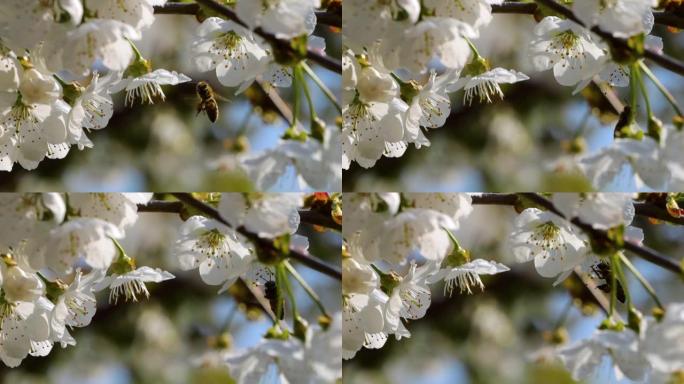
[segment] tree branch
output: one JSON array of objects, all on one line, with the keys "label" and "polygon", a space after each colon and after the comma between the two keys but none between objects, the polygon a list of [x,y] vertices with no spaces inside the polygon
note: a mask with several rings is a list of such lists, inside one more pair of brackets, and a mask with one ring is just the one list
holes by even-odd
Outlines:
[{"label": "tree branch", "polygon": [[519,200],[518,196],[516,194],[494,193],[482,193],[484,194],[471,195],[472,203],[474,205],[508,205],[512,206],[517,204]]},{"label": "tree branch", "polygon": [[538,6],[534,3],[530,3],[512,2],[508,1],[501,4],[492,4],[492,13],[520,14],[528,14],[533,15],[537,10]]},{"label": "tree branch", "polygon": [[[672,216],[663,208],[652,203],[638,202],[634,202],[635,214],[639,216],[656,219],[662,221],[680,225],[684,225],[684,217],[677,218]],[[471,195],[473,205],[515,205],[519,202],[517,194],[509,193],[481,193],[483,194]]]},{"label": "tree branch", "polygon": [[634,203],[635,213],[638,215],[645,216],[663,221],[668,222],[675,224],[684,225],[684,217],[674,217],[669,214],[667,210],[656,205],[651,203]]},{"label": "tree branch", "polygon": [[321,24],[339,28],[343,27],[342,26],[342,15],[326,11],[317,11],[316,14],[317,22]]},{"label": "tree branch", "polygon": [[[290,257],[311,268],[338,280],[342,280],[342,274],[339,269],[307,254],[291,249],[289,253]],[[201,201],[196,199],[189,193],[173,193],[172,195],[182,202],[192,207],[227,226],[232,227],[221,215],[215,208]],[[275,248],[272,240],[262,238],[243,227],[234,228],[238,232],[252,241],[258,246],[264,247],[265,249],[274,250]]]},{"label": "tree branch", "polygon": [[[200,8],[199,4],[195,3],[168,2],[164,5],[158,6],[154,6],[154,14],[167,14],[190,15],[195,15],[199,12]],[[341,27],[342,21],[341,16],[335,13],[324,11],[316,11],[317,23],[335,27]]]},{"label": "tree branch", "polygon": [[299,210],[299,213],[301,222],[312,225],[333,229],[340,231],[342,230],[342,226],[334,221],[331,217],[325,215],[317,211],[311,210]]},{"label": "tree branch", "polygon": [[[184,204],[180,201],[167,201],[153,200],[145,204],[139,204],[137,207],[138,212],[152,212],[167,213],[180,214]],[[300,220],[303,223],[311,225],[315,225],[340,231],[343,228],[331,218],[324,215],[319,212],[310,210],[299,210]]]},{"label": "tree branch", "polygon": [[180,214],[181,210],[183,206],[183,203],[179,201],[167,201],[153,200],[145,204],[137,204],[137,212],[150,212],[171,213]]},{"label": "tree branch", "polygon": [[199,12],[200,8],[199,4],[195,3],[166,2],[166,4],[159,6],[154,6],[154,14],[167,14],[190,15],[195,15]]},{"label": "tree branch", "polygon": [[[203,5],[244,27],[249,29],[246,23],[239,19],[234,11],[230,8],[213,0],[196,0],[196,3],[180,3],[172,2],[168,3],[163,6],[154,6],[155,13],[162,14],[184,14],[193,15],[198,13],[200,9],[200,5]],[[338,73],[342,73],[342,69],[341,62],[312,50],[307,50],[307,58],[325,68]],[[288,41],[282,40],[267,32],[259,27],[252,31],[261,37],[271,44],[281,49],[293,51]],[[337,23],[341,27],[341,17],[333,14],[321,13],[317,13],[320,23]]]},{"label": "tree branch", "polygon": [[[494,4],[492,6],[492,13],[517,14],[534,14],[538,8],[537,4],[533,3],[527,3],[508,1],[498,5]],[[656,23],[662,25],[684,29],[684,18],[671,12],[665,11],[654,11],[653,15]]]}]

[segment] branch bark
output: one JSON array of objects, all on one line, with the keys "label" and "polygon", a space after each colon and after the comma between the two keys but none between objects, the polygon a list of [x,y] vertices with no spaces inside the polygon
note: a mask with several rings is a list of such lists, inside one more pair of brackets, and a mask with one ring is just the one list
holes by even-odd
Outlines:
[{"label": "branch bark", "polygon": [[[190,15],[195,15],[199,12],[200,8],[199,4],[195,3],[167,2],[166,4],[159,6],[154,6],[154,14],[167,14]],[[316,11],[317,23],[335,27],[341,27],[342,23],[341,15],[326,11]]]},{"label": "branch bark", "polygon": [[[508,1],[498,5],[494,4],[492,6],[492,13],[515,14],[534,14],[538,8],[537,4],[533,3],[525,3],[512,1]],[[684,18],[671,12],[665,11],[654,11],[653,15],[656,23],[662,25],[684,29]]]},{"label": "branch bark", "polygon": [[[145,204],[140,204],[137,206],[138,212],[152,212],[167,213],[180,214],[184,204],[180,201],[167,201],[153,200]],[[305,210],[299,210],[300,217],[300,221],[305,224],[314,225],[336,230],[341,231],[342,227],[331,218],[324,215],[317,211]]]}]

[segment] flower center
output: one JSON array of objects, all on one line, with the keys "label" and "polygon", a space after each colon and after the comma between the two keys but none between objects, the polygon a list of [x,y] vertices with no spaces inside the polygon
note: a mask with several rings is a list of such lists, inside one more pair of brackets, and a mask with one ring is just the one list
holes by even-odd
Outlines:
[{"label": "flower center", "polygon": [[599,10],[602,11],[613,8],[617,5],[617,1],[615,0],[599,0]]},{"label": "flower center", "polygon": [[684,370],[679,370],[672,373],[667,383],[672,384],[684,384]]},{"label": "flower center", "polygon": [[21,96],[19,96],[17,100],[13,106],[10,112],[10,116],[12,121],[17,128],[24,122],[27,122],[31,117],[32,107],[24,104],[21,100]]},{"label": "flower center", "polygon": [[11,316],[14,311],[14,304],[10,302],[5,299],[5,290],[0,288],[0,328],[2,324],[2,320],[6,318]]},{"label": "flower center", "polygon": [[71,315],[76,315],[83,316],[87,314],[86,303],[89,302],[94,302],[92,299],[86,296],[70,296],[65,299],[65,303]]},{"label": "flower center", "polygon": [[570,30],[565,31],[560,33],[555,37],[554,41],[559,44],[562,49],[566,50],[570,50],[574,48],[577,44],[579,40],[579,36]]},{"label": "flower center", "polygon": [[138,302],[138,297],[143,295],[147,298],[149,297],[149,293],[144,282],[134,279],[132,279],[121,284],[111,289],[109,299],[110,302],[114,302],[116,304],[120,295],[124,295],[127,302],[133,300],[131,301]]},{"label": "flower center", "polygon": [[556,249],[566,245],[561,244],[560,237],[560,229],[557,225],[552,222],[546,222],[536,227],[533,234],[530,238],[530,241],[540,247],[543,251],[547,251],[552,249]]},{"label": "flower center", "polygon": [[347,123],[351,128],[354,132],[358,131],[361,126],[367,124],[366,122],[370,121],[371,123],[375,121],[375,117],[370,113],[369,106],[357,99],[350,105],[347,114]]},{"label": "flower center", "polygon": [[203,235],[201,240],[205,242],[205,245],[211,248],[217,248],[221,246],[225,238],[225,236],[216,229],[212,229],[212,230],[207,232]]},{"label": "flower center", "polygon": [[262,6],[262,10],[265,11],[276,7],[280,1],[281,0],[262,0],[261,2]]},{"label": "flower center", "polygon": [[227,59],[239,59],[245,55],[244,50],[242,47],[243,37],[234,31],[228,31],[218,36],[214,41],[210,50],[217,54],[221,54]]}]

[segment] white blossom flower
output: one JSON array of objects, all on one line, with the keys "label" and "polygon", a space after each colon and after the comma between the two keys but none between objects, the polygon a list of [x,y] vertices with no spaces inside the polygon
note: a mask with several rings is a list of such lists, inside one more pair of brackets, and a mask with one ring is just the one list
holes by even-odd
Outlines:
[{"label": "white blossom flower", "polygon": [[585,242],[577,235],[569,222],[551,212],[544,212],[536,208],[527,208],[515,220],[513,231],[510,236],[509,240],[512,251],[518,262],[525,262],[533,260],[537,271],[542,277],[555,277],[575,267],[583,261],[586,248]]},{"label": "white blossom flower", "polygon": [[98,130],[106,127],[113,114],[114,108],[113,100],[109,92],[112,82],[116,81],[117,77],[115,72],[101,78],[97,72],[92,75],[89,84],[74,101],[68,116],[68,128],[69,139],[72,144],[77,144],[82,147],[91,144],[83,132],[84,129],[91,130]]},{"label": "white blossom flower", "polygon": [[343,333],[342,351],[344,359],[351,359],[361,347],[372,349],[381,348],[385,343],[387,339],[387,334],[383,332],[385,328],[384,311],[385,306],[389,299],[387,295],[378,289],[377,289],[368,294],[350,294],[344,300],[342,329]]},{"label": "white blossom flower", "polygon": [[2,287],[3,299],[10,302],[33,302],[45,293],[45,285],[38,275],[28,266],[22,258],[13,257],[8,260],[3,260],[0,263],[0,268],[3,278],[3,283]]},{"label": "white blossom flower", "polygon": [[399,86],[389,73],[377,69],[371,66],[361,68],[357,76],[356,87],[360,100],[366,103],[373,102],[388,102],[399,95]]},{"label": "white blossom flower", "polygon": [[572,218],[576,217],[586,223],[590,224],[595,228],[605,230],[624,224],[629,225],[633,220],[635,213],[631,194],[626,193],[555,193],[552,199],[554,206],[565,215],[566,218]]},{"label": "white blossom flower", "polygon": [[261,237],[276,237],[281,235],[294,233],[299,225],[299,215],[298,210],[303,204],[302,195],[297,193],[266,194],[262,193],[223,193],[218,208],[222,216],[235,228],[243,226],[249,231],[257,234]]},{"label": "white blossom flower", "polygon": [[428,0],[424,2],[424,6],[435,12],[435,16],[440,17],[447,17],[457,19],[471,25],[477,31],[489,24],[492,19],[492,9],[490,0],[462,0],[458,1],[444,0]]},{"label": "white blossom flower", "polygon": [[265,31],[269,33],[274,34],[277,38],[288,39],[303,35],[308,35],[312,33],[316,25],[316,17],[314,12],[315,8],[320,7],[320,0],[270,0],[265,2],[245,1],[237,1],[236,12],[239,18],[245,22],[253,29],[260,27]]},{"label": "white blossom flower", "polygon": [[576,0],[572,5],[573,12],[587,27],[596,26],[600,27],[604,31],[610,32],[616,37],[627,38],[640,33],[650,31],[649,22],[651,25],[653,20],[652,7],[658,7],[658,2],[653,0],[614,0],[610,1],[590,0]]},{"label": "white blossom flower", "polygon": [[146,28],[152,25],[155,19],[153,6],[166,4],[166,0],[121,0],[113,2],[108,0],[89,0],[87,4],[88,10],[96,14],[99,19],[111,19],[120,21],[130,25],[137,30]]},{"label": "white blossom flower", "polygon": [[143,204],[151,199],[153,193],[68,193],[69,202],[69,206],[74,209],[76,215],[83,217],[89,217],[98,218],[113,224],[124,230],[136,222],[138,217],[137,212],[137,204]]},{"label": "white blossom flower", "polygon": [[51,303],[44,298],[45,285],[39,276],[26,263],[25,258],[20,255],[4,256],[0,262],[0,275],[2,275],[2,285],[0,289],[0,358],[8,367],[17,367],[29,353],[33,354],[34,343],[46,341],[49,337],[50,329],[46,310]]},{"label": "white blossom flower", "polygon": [[51,58],[47,67],[54,71],[66,69],[78,76],[87,75],[91,70],[96,60],[109,70],[116,71],[124,71],[134,57],[134,52],[129,41],[141,39],[141,35],[136,29],[129,25],[119,21],[110,19],[92,19],[63,35],[50,36],[45,45],[45,56]]},{"label": "white blossom flower", "polygon": [[342,230],[344,237],[347,241],[350,254],[354,259],[368,263],[380,259],[383,250],[380,245],[384,240],[385,222],[393,217],[398,212],[400,200],[399,194],[393,193],[385,193],[383,194],[343,194],[343,203],[345,211],[344,224]]},{"label": "white blossom flower", "polygon": [[230,87],[239,86],[239,91],[247,88],[259,74],[265,71],[265,63],[268,53],[256,40],[252,32],[233,22],[215,17],[209,17],[197,28],[196,37],[192,44],[193,60],[196,68],[201,71],[207,71],[215,69],[218,80],[222,85]]},{"label": "white blossom flower", "polygon": [[80,270],[77,270],[73,280],[62,294],[58,298],[53,309],[50,320],[51,330],[55,333],[55,337],[61,339],[68,335],[67,326],[71,328],[78,327],[85,327],[90,323],[97,309],[97,302],[93,291],[94,285],[105,275],[102,270],[96,270],[84,276]]},{"label": "white blossom flower", "polygon": [[329,383],[341,379],[342,374],[340,353],[342,344],[341,317],[339,313],[332,318],[332,323],[328,329],[324,330],[317,326],[308,327],[304,341],[293,337],[283,340],[275,339],[263,340],[253,348],[228,353],[225,360],[232,372],[236,372],[235,378],[238,383],[250,383],[263,381],[265,376],[270,377],[268,372],[274,369],[279,380],[284,383]]},{"label": "white blossom flower", "polygon": [[342,148],[343,152],[342,165],[344,169],[348,169],[351,161],[355,161],[364,168],[372,167],[383,154],[388,154],[386,150],[388,144],[400,142],[404,137],[404,115],[408,108],[407,104],[396,98],[387,103],[374,102],[370,103],[365,103],[358,99],[343,108],[343,115]]},{"label": "white blossom flower", "polygon": [[398,280],[396,285],[389,294],[389,299],[385,308],[385,321],[386,325],[385,330],[389,328],[392,332],[400,328],[401,321],[400,318],[412,319],[413,320],[423,318],[431,303],[431,293],[427,285],[426,277],[433,273],[435,269],[433,264],[427,263],[419,268],[414,262],[412,262],[406,275],[402,277],[396,276]]},{"label": "white blossom flower", "polygon": [[391,70],[403,68],[417,74],[426,72],[430,61],[437,58],[447,68],[453,70],[461,70],[467,64],[471,51],[466,39],[475,37],[476,33],[469,25],[452,18],[427,18],[413,26],[406,28],[397,26],[398,30],[387,34],[382,42],[382,50],[385,66]]},{"label": "white blossom flower", "polygon": [[439,262],[446,256],[451,246],[449,237],[444,228],[454,230],[457,226],[452,218],[440,212],[429,209],[410,208],[404,210],[386,223],[377,246],[380,258],[385,261],[398,264],[406,261],[411,251],[416,251],[422,256],[429,260]]},{"label": "white blossom flower", "polygon": [[298,183],[302,189],[308,188],[316,190],[340,190],[342,179],[340,133],[338,127],[326,127],[323,142],[309,137],[306,141],[292,140],[282,140],[276,148],[259,153],[245,156],[241,160],[241,164],[258,190],[270,190],[286,172],[289,166],[293,166],[297,172]]},{"label": "white blossom flower", "polygon": [[[331,382],[342,379],[342,345],[343,341],[342,328],[342,315],[339,311],[331,316],[331,323],[326,330],[317,325],[309,327],[304,344],[304,359],[303,364],[305,368],[304,371],[308,378],[301,378],[302,382],[311,381]],[[302,364],[288,368],[295,371],[301,370]]]},{"label": "white blossom flower", "polygon": [[463,101],[464,104],[471,105],[474,98],[477,97],[481,103],[486,101],[490,103],[496,99],[503,99],[503,93],[500,88],[499,84],[511,84],[529,79],[529,77],[518,71],[501,68],[496,68],[480,73],[470,75],[462,73],[460,78],[452,85],[447,87],[447,92],[453,92],[461,89],[465,90]]},{"label": "white blossom flower", "polygon": [[80,25],[83,15],[83,3],[79,0],[60,0],[48,2],[37,0],[8,0],[3,2],[3,6],[0,10],[0,36],[2,36],[3,44],[16,52],[21,53],[32,49],[52,35],[64,35],[66,26],[70,27]]},{"label": "white blossom flower", "polygon": [[41,258],[36,258],[34,262],[36,266],[44,265],[48,267],[59,276],[64,276],[72,272],[77,261],[83,260],[92,268],[105,270],[110,266],[116,255],[116,249],[111,239],[121,239],[123,234],[120,228],[109,222],[96,218],[76,218],[68,221],[50,231],[49,235],[44,244],[39,244]]},{"label": "white blossom flower", "polygon": [[118,302],[120,296],[123,296],[125,301],[133,301],[137,302],[139,297],[144,296],[148,299],[149,293],[145,283],[152,282],[156,283],[174,278],[174,275],[160,269],[143,266],[121,274],[117,273],[113,273],[104,277],[95,287],[96,291],[109,287],[110,291],[109,297],[109,301],[115,304]]},{"label": "white blossom flower", "polygon": [[26,241],[30,242],[37,238],[42,238],[45,232],[50,230],[55,225],[62,222],[67,208],[61,195],[57,193],[45,193],[43,194],[0,194],[0,225],[3,229],[0,233],[0,253],[9,252],[12,248],[17,249]]},{"label": "white blossom flower", "polygon": [[454,223],[453,229],[458,229],[460,221],[472,213],[473,208],[472,205],[472,199],[470,195],[463,193],[404,193],[403,196],[407,205],[416,208],[431,209],[447,215],[453,219]]},{"label": "white blossom flower", "polygon": [[451,105],[450,100],[446,92],[446,84],[449,83],[455,74],[454,72],[438,76],[435,71],[431,71],[427,82],[423,85],[418,87],[418,92],[409,102],[409,107],[406,113],[404,139],[409,142],[413,142],[419,149],[422,145],[429,146],[429,142],[425,137],[419,127],[434,128],[439,128],[444,125],[451,112]]},{"label": "white blossom flower", "polygon": [[8,171],[12,169],[14,162],[18,162],[26,169],[33,169],[50,153],[50,145],[62,143],[66,138],[66,121],[58,118],[57,113],[64,107],[69,108],[61,99],[61,88],[50,72],[46,69],[40,51],[30,60],[22,60],[21,65],[12,56],[6,56],[2,59],[7,65],[3,69],[0,79],[0,87],[3,91],[0,97],[0,142],[0,169]]},{"label": "white blossom flower", "polygon": [[186,82],[191,81],[191,78],[181,73],[164,69],[158,69],[152,72],[146,73],[136,77],[126,77],[111,85],[109,92],[114,93],[124,90],[126,91],[126,105],[133,105],[136,99],[139,99],[141,103],[147,102],[149,104],[153,104],[155,99],[165,100],[165,95],[160,85],[175,85]]},{"label": "white blossom flower", "polygon": [[622,331],[602,330],[597,332],[590,338],[560,349],[558,353],[562,361],[570,371],[574,380],[583,380],[595,377],[604,357],[610,357],[614,363],[616,373],[619,378],[623,375],[632,380],[639,381],[643,380],[649,372],[650,368],[648,361],[639,349],[639,336],[629,328]]},{"label": "white blossom flower", "polygon": [[0,358],[7,367],[15,367],[19,366],[24,358],[32,352],[35,342],[48,340],[50,329],[47,311],[45,310],[51,303],[43,297],[38,297],[35,302],[9,302],[4,299],[0,300],[0,305],[3,315],[0,321]]},{"label": "white blossom flower", "polygon": [[547,70],[553,68],[554,77],[562,86],[573,86],[594,75],[601,64],[601,58],[606,54],[594,41],[589,31],[570,20],[563,20],[554,16],[547,16],[535,28],[536,38],[530,42],[530,50],[535,68],[539,71]]},{"label": "white blossom flower", "polygon": [[511,270],[506,266],[498,262],[481,259],[476,259],[459,265],[451,266],[443,266],[434,275],[427,277],[427,282],[431,284],[441,280],[445,281],[444,293],[452,294],[454,287],[458,287],[461,293],[466,292],[471,294],[473,285],[483,290],[484,286],[479,276],[482,275],[492,275]]},{"label": "white blossom flower", "polygon": [[244,244],[245,240],[232,229],[213,220],[200,216],[192,216],[180,227],[180,236],[173,247],[172,255],[178,258],[182,270],[188,270],[198,268],[201,277],[204,282],[211,285],[219,285],[225,283],[229,286],[239,277],[246,273],[255,259],[254,250]]},{"label": "white blossom flower", "polygon": [[677,375],[681,375],[684,370],[684,304],[680,303],[673,303],[666,307],[665,314],[662,320],[648,319],[641,346],[653,369],[651,378],[651,382],[664,384],[671,382]]},{"label": "white blossom flower", "polygon": [[371,266],[367,264],[358,261],[352,257],[344,257],[342,260],[342,289],[344,294],[357,293],[368,294],[375,289],[379,288],[378,284],[379,280],[378,276]]},{"label": "white blossom flower", "polygon": [[633,180],[639,190],[644,184],[654,189],[665,188],[671,177],[667,161],[662,154],[668,149],[662,149],[659,143],[648,135],[639,140],[624,138],[616,139],[608,146],[595,153],[581,158],[579,165],[584,174],[596,188],[605,189],[610,183],[614,182],[622,170],[626,167],[629,171],[629,179]]},{"label": "white blossom flower", "polygon": [[342,32],[345,39],[345,45],[359,52],[365,47],[369,47],[384,36],[389,23],[392,22],[392,11],[391,5],[381,0],[348,0],[344,5],[344,16],[342,20]]},{"label": "white blossom flower", "polygon": [[591,338],[579,341],[569,346],[560,348],[558,354],[575,379],[579,380],[595,377],[604,357],[610,356],[618,381],[623,375],[632,380],[663,384],[675,382],[684,369],[684,349],[682,345],[684,334],[684,306],[680,303],[672,303],[665,308],[665,313],[662,319],[656,319],[650,316],[643,319],[640,323],[640,333],[628,328],[621,331],[601,330],[595,333]]}]

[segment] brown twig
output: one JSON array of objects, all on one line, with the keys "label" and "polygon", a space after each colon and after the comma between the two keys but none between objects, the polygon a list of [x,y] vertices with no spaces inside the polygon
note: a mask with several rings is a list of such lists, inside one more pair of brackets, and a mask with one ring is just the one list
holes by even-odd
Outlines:
[{"label": "brown twig", "polygon": [[[331,218],[324,215],[319,212],[310,210],[299,210],[300,218],[301,223],[323,227],[340,231],[343,228]],[[180,214],[184,204],[180,201],[167,201],[153,200],[145,204],[140,204],[137,206],[138,212],[150,212],[169,213]]]},{"label": "brown twig", "polygon": [[[539,9],[536,3],[526,3],[520,2],[508,1],[498,5],[492,5],[492,13],[515,14],[534,14]],[[684,17],[678,15],[667,11],[654,11],[653,14],[655,23],[676,28],[684,29]]]}]

